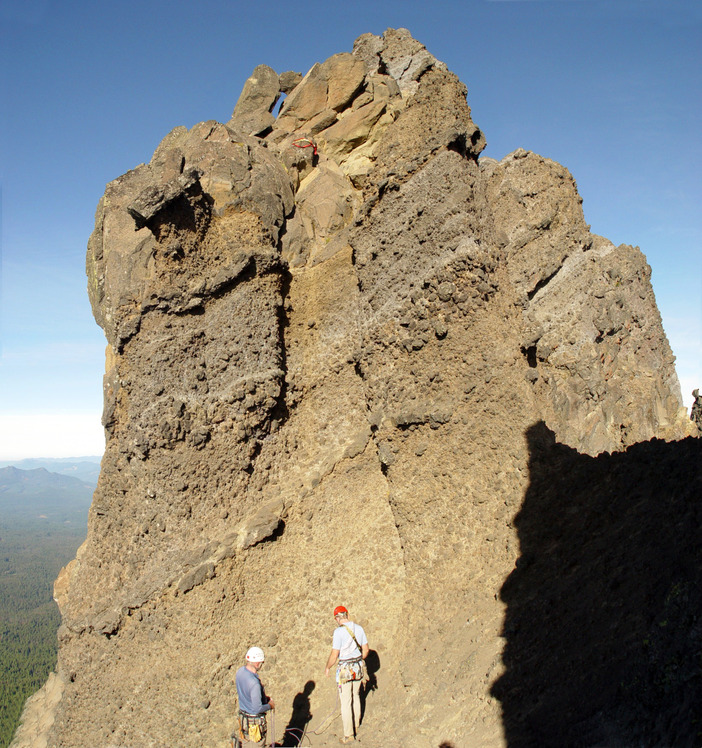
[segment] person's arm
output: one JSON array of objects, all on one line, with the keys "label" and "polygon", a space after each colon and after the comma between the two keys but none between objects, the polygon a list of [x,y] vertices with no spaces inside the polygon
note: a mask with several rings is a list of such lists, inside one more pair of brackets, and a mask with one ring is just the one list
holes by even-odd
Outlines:
[{"label": "person's arm", "polygon": [[362,657],[365,661],[369,653],[369,646],[367,643],[363,643],[365,644],[362,644]]},{"label": "person's arm", "polygon": [[[257,678],[252,678],[249,682],[249,700],[253,707],[252,714],[258,714],[273,708],[271,701],[265,695],[262,686]],[[267,702],[264,702],[264,698],[266,698]]]},{"label": "person's arm", "polygon": [[270,707],[269,708],[274,710],[275,706],[273,699],[265,693],[265,689],[261,686],[262,695],[264,703],[264,712],[266,707]]},{"label": "person's arm", "polygon": [[327,663],[325,671],[325,676],[329,676],[330,669],[332,668],[336,661],[338,657],[339,653],[339,649],[332,648]]}]

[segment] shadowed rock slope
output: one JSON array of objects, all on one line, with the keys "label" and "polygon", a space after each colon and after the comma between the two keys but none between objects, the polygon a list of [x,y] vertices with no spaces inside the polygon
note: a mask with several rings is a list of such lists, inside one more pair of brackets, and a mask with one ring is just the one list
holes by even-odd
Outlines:
[{"label": "shadowed rock slope", "polygon": [[[580,515],[597,514],[580,529],[599,533],[610,512],[637,519],[603,500],[615,484],[619,503],[641,478],[610,454],[652,438],[676,440],[691,432],[642,253],[589,233],[573,178],[561,165],[519,149],[500,162],[478,158],[486,140],[471,119],[464,85],[405,30],[387,30],[383,36],[363,35],[350,53],[337,54],[302,76],[257,66],[226,125],[212,121],[171,131],[150,160],[109,184],[99,205],[87,255],[90,299],[108,341],[103,417],[108,442],[85,543],[56,586],[62,613],[58,674],[38,728],[28,714],[15,745],[42,736],[48,746],[225,746],[234,723],[234,673],[251,643],[266,649],[265,681],[276,700],[278,738],[299,698],[309,699],[311,745],[337,742],[339,719],[318,736],[312,732],[334,708],[335,688],[323,675],[336,604],[344,602],[370,635],[375,690],[368,694],[362,736],[365,745],[537,745],[550,723],[525,706],[533,686],[545,711],[557,707],[557,696],[536,678],[548,645],[544,628],[530,647],[529,631],[551,612],[541,593],[557,593],[559,567],[549,566],[562,525],[577,544]],[[616,732],[625,712],[583,699],[574,718],[587,723],[592,745]],[[546,495],[534,501],[533,428],[549,429],[564,456],[536,480]],[[589,510],[589,464],[618,475]],[[537,583],[520,584],[514,564],[525,555],[543,560]],[[618,637],[628,620],[648,615],[644,602],[634,595],[616,617]],[[596,542],[571,563],[603,580]],[[575,495],[566,487],[571,463],[580,489]],[[607,639],[606,614],[597,611],[598,633]],[[670,491],[670,512],[688,500]],[[281,92],[288,94],[277,116],[272,113]],[[655,557],[638,572],[654,575]]]}]

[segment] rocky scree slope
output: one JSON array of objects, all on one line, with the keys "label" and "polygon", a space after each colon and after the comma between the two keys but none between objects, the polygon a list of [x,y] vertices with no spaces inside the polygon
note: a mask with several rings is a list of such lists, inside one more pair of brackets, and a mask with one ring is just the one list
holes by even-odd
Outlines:
[{"label": "rocky scree slope", "polygon": [[[530,489],[531,429],[541,423],[559,443],[592,461],[652,438],[678,439],[690,433],[670,352],[650,284],[650,271],[641,252],[589,233],[572,175],[553,161],[519,149],[499,162],[478,157],[486,142],[466,106],[466,87],[405,30],[388,30],[381,36],[363,35],[350,52],[336,55],[301,75],[258,66],[247,82],[229,123],[205,122],[168,133],[150,160],[106,186],[86,255],[90,299],[108,341],[104,386],[107,447],[90,515],[88,538],[55,587],[62,613],[58,672],[33,719],[29,708],[14,745],[84,746],[226,745],[234,717],[234,674],[249,644],[266,649],[266,679],[278,705],[279,734],[295,697],[308,683],[312,728],[334,707],[335,689],[323,676],[335,605],[342,601],[370,634],[375,690],[368,695],[362,738],[367,745],[514,745],[520,718],[507,721],[508,694],[518,694],[503,656],[507,604],[499,592],[522,554],[516,517]],[[597,733],[597,709],[583,705],[582,719]],[[338,720],[313,743],[336,741]],[[564,491],[553,510],[567,512],[570,498]],[[281,93],[288,94],[277,116],[272,114]]]}]

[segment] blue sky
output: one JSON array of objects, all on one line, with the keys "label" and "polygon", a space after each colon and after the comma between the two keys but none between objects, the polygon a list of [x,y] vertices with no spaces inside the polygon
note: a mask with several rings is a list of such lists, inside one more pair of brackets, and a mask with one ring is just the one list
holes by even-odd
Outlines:
[{"label": "blue sky", "polygon": [[354,39],[366,31],[379,34],[389,27],[405,27],[465,82],[474,121],[487,134],[487,155],[498,159],[521,146],[564,164],[576,178],[591,229],[615,242],[640,246],[652,268],[654,290],[675,355],[686,406],[691,406],[690,390],[702,385],[702,136],[702,4],[697,0],[472,0],[428,3],[368,2],[245,3],[232,0],[73,2],[46,0],[4,0],[0,6],[0,252],[0,459],[100,454],[103,445],[100,421],[105,340],[91,316],[83,262],[97,202],[108,182],[149,158],[162,137],[177,125],[191,126],[206,119],[227,121],[246,78],[257,64],[303,72],[336,52],[351,51]]}]

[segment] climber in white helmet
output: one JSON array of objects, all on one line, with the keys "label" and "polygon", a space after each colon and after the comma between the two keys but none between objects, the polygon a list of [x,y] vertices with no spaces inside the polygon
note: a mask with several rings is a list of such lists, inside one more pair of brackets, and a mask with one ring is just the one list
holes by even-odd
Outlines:
[{"label": "climber in white helmet", "polygon": [[236,681],[239,709],[238,739],[241,744],[257,744],[262,745],[265,741],[267,731],[266,714],[275,707],[273,700],[267,696],[258,674],[264,663],[265,657],[262,649],[256,646],[249,648],[246,654],[246,664],[238,669],[236,676]]}]

